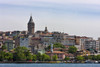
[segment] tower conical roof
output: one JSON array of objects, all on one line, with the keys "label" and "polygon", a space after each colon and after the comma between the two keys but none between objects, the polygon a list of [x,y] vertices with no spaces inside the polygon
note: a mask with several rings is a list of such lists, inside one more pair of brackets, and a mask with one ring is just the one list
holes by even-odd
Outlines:
[{"label": "tower conical roof", "polygon": [[30,23],[34,23],[33,18],[32,20],[32,16],[30,16],[29,24]]}]

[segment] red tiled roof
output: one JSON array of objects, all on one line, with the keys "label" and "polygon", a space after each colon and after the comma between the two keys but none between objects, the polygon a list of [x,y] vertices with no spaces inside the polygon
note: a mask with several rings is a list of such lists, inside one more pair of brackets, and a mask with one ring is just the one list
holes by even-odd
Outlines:
[{"label": "red tiled roof", "polygon": [[73,56],[75,55],[68,53],[70,54],[66,53],[65,56]]}]

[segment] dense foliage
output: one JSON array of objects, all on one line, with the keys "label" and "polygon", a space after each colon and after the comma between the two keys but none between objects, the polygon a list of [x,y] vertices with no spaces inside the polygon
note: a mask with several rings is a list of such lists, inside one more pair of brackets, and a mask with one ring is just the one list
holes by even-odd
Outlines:
[{"label": "dense foliage", "polygon": [[[2,47],[3,50],[0,51],[0,61],[50,61],[51,59],[49,58],[51,57],[45,54],[43,54],[37,53],[39,54],[34,54],[30,53],[30,51],[25,47],[18,47],[14,49],[13,50],[11,53],[7,51],[4,50],[6,49],[5,46]],[[77,61],[90,60],[100,60],[100,55],[90,55],[88,56],[75,56],[75,58]],[[68,53],[76,53],[77,50],[76,47],[72,46],[70,46],[68,51],[70,52]],[[54,61],[58,60],[58,56],[57,55],[53,55],[55,56],[52,56],[52,60]],[[65,59],[65,61],[70,60],[72,60],[68,57],[65,57],[64,61]],[[57,47],[57,46],[56,45],[56,47]]]},{"label": "dense foliage", "polygon": [[[55,43],[54,45],[53,43],[53,48],[65,48],[65,46],[60,43]],[[51,45],[49,45],[46,49],[46,50],[51,49]]]},{"label": "dense foliage", "polygon": [[8,52],[7,53],[3,51],[0,51],[0,61],[5,61],[3,60],[10,61],[13,59],[13,54]]},{"label": "dense foliage", "polygon": [[82,56],[78,56],[75,58],[79,61],[83,61],[84,59],[84,57]]},{"label": "dense foliage", "polygon": [[53,61],[55,61],[59,58],[57,57],[59,56],[55,55],[52,57]]},{"label": "dense foliage", "polygon": [[14,49],[13,53],[11,53],[4,51],[0,51],[0,61],[37,61],[35,60],[42,61],[49,61],[50,59],[50,57],[48,55],[44,54],[40,55],[42,54],[39,53],[35,55],[36,54],[31,54],[29,50],[25,47],[18,47]]},{"label": "dense foliage", "polygon": [[2,50],[8,49],[7,48],[4,44],[2,47]]},{"label": "dense foliage", "polygon": [[69,57],[64,57],[66,58],[63,60],[67,61],[71,59]]},{"label": "dense foliage", "polygon": [[65,46],[60,43],[56,43],[52,46],[55,48],[65,48]]},{"label": "dense foliage", "polygon": [[77,48],[74,46],[70,46],[68,50],[68,52],[73,54],[77,52]]}]

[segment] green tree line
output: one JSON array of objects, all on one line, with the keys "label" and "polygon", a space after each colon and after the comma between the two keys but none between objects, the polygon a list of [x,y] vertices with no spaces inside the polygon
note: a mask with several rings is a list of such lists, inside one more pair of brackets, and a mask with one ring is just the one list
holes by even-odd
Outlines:
[{"label": "green tree line", "polygon": [[[12,53],[4,51],[6,48],[4,45],[1,52],[0,50],[0,61],[37,61],[35,60],[42,61],[50,61],[51,60],[49,55],[43,54],[37,53],[39,54],[33,54],[25,47],[18,47],[12,50],[14,51]],[[57,56],[54,55],[53,58],[53,60],[57,60]]]}]

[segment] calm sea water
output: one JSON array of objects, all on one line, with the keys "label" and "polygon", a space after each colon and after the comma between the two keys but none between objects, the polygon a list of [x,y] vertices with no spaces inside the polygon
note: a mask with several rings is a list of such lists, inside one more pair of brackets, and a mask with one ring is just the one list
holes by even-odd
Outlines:
[{"label": "calm sea water", "polygon": [[0,67],[100,67],[100,64],[0,64]]}]

